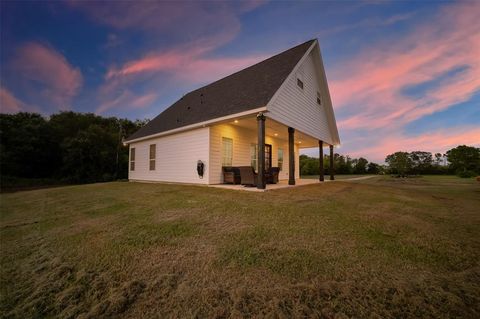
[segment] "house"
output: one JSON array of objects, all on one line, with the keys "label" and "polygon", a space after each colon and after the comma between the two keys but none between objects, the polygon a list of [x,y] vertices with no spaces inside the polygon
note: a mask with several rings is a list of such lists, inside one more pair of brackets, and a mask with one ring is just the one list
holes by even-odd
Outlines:
[{"label": "house", "polygon": [[[299,45],[185,95],[142,128],[125,140],[130,149],[129,181],[156,181],[207,184],[223,183],[222,166],[254,166],[259,172],[272,166],[280,168],[279,179],[294,185],[299,176],[299,153],[302,148],[318,148],[323,159],[323,147],[329,146],[332,155],[334,146],[340,142],[318,41],[314,39]],[[264,174],[258,174],[257,188],[265,188]],[[323,181],[323,161],[320,161],[321,179]],[[203,176],[197,169],[199,162],[203,169]]]}]

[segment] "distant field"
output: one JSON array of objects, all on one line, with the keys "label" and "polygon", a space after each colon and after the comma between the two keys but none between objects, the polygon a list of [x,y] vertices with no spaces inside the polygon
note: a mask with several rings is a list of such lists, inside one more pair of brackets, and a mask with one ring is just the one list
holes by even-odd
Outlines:
[{"label": "distant field", "polygon": [[[372,176],[374,175],[360,174],[345,174],[341,175],[336,175],[334,176],[335,180],[341,180],[355,178],[367,176]],[[319,175],[304,175],[306,176],[301,176],[302,179],[318,179],[319,177]],[[331,175],[324,175],[325,180],[329,180],[330,176]]]},{"label": "distant field", "polygon": [[474,180],[443,176],[403,179],[377,177],[358,181],[318,184],[263,193],[233,191],[203,187],[119,182],[54,188],[0,195],[1,205],[0,228],[0,311],[1,317],[29,318],[34,317],[178,317],[268,317],[381,318],[480,318],[480,184]]}]

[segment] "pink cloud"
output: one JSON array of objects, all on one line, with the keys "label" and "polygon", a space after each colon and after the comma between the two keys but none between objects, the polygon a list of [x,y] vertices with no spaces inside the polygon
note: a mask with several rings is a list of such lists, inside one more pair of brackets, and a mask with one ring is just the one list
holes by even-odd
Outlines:
[{"label": "pink cloud", "polygon": [[16,98],[12,93],[7,90],[3,88],[0,88],[0,109],[1,113],[15,113],[20,111],[24,109],[25,103],[24,103]]},{"label": "pink cloud", "polygon": [[[334,79],[330,84],[334,103],[337,108],[345,108],[356,105],[345,111],[348,115],[339,123],[340,129],[373,129],[399,127],[418,118],[443,110],[455,104],[467,100],[480,89],[480,27],[477,21],[480,3],[465,2],[446,6],[433,21],[427,21],[402,38],[396,38],[394,42],[384,42],[378,43],[362,52],[349,63],[335,70]],[[463,71],[427,91],[423,96],[415,98],[402,94],[405,88],[431,81],[461,66]]]},{"label": "pink cloud", "polygon": [[178,49],[163,53],[151,53],[142,58],[128,62],[119,68],[112,67],[107,73],[106,79],[109,80],[120,77],[125,77],[137,75],[141,75],[147,73],[164,72],[168,73],[174,77],[192,83],[203,82],[218,79],[218,77],[225,76],[260,61],[266,57],[266,55],[257,55],[242,57],[228,57],[212,58],[204,56],[205,50],[201,48],[190,48],[192,49],[178,50]]},{"label": "pink cloud", "polygon": [[151,104],[156,99],[158,95],[154,93],[150,93],[142,96],[136,97],[130,104],[137,108],[142,108],[147,106]]},{"label": "pink cloud", "polygon": [[[162,53],[151,53],[140,59],[130,61],[119,67],[113,67],[109,69],[105,77],[105,82],[100,88],[98,92],[98,98],[102,101],[97,109],[97,113],[103,113],[110,109],[118,107],[142,107],[151,105],[158,96],[158,94],[148,94],[133,100],[132,91],[129,87],[143,80],[147,77],[150,84],[158,83],[157,91],[165,91],[168,86],[173,82],[180,81],[184,84],[188,83],[195,84],[209,82],[225,76],[262,60],[266,56],[251,56],[234,58],[210,58],[203,55],[207,51],[203,48],[194,48],[182,50],[178,49]],[[158,78],[161,74],[166,75],[168,79],[167,81],[164,77]]]},{"label": "pink cloud", "polygon": [[212,58],[205,55],[213,48],[201,46],[187,46],[164,52],[152,52],[139,59],[130,61],[119,67],[110,67],[105,76],[105,82],[98,91],[98,98],[102,101],[97,109],[97,113],[103,113],[108,109],[120,107],[135,107],[151,105],[158,96],[152,94],[142,97],[137,100],[132,100],[132,91],[130,87],[141,81],[147,80],[152,87],[157,83],[156,91],[165,91],[173,83],[180,82],[184,85],[204,83],[218,79],[240,70],[265,58],[266,56],[226,57]]},{"label": "pink cloud", "polygon": [[[198,84],[207,82],[229,74],[258,61],[264,56],[208,58],[211,52],[234,39],[241,30],[240,15],[253,10],[264,3],[264,1],[220,2],[211,3],[207,2],[148,2],[139,7],[136,3],[123,1],[112,3],[105,3],[78,1],[71,1],[69,5],[84,12],[95,21],[119,29],[136,29],[149,34],[152,45],[161,39],[168,38],[170,43],[175,43],[171,48],[151,51],[118,65],[111,65],[105,75],[105,82],[98,90],[97,97],[99,104],[97,111],[102,112],[111,108],[124,106],[126,101],[131,102],[127,96],[133,93],[136,86],[147,81],[151,89],[161,90],[178,81],[184,84]],[[109,36],[107,43],[112,42],[112,36]],[[115,36],[115,43],[121,41]],[[159,86],[154,88],[156,82]]]},{"label": "pink cloud", "polygon": [[106,75],[106,80],[111,79],[118,76],[126,76],[139,73],[146,72],[151,72],[171,70],[177,68],[190,57],[192,56],[192,53],[183,53],[176,51],[163,53],[155,54],[150,54],[142,58],[125,63],[122,67],[119,68],[113,67],[109,69]]},{"label": "pink cloud", "polygon": [[[406,131],[406,125],[420,118],[449,108],[459,103],[467,101],[480,90],[480,25],[477,21],[480,10],[480,2],[462,2],[445,5],[434,18],[422,20],[419,24],[413,25],[412,31],[402,36],[388,39],[374,43],[334,69],[329,83],[335,107],[339,112],[338,126],[344,144],[339,151],[356,157],[363,156],[370,160],[382,162],[388,154],[401,150],[409,151],[422,150],[434,152],[443,152],[460,144],[480,145],[480,130],[476,127],[452,127],[411,136]],[[425,88],[416,95],[405,95],[405,89],[414,87],[423,83]]]},{"label": "pink cloud", "polygon": [[149,93],[142,95],[137,95],[129,90],[124,90],[120,95],[113,99],[106,99],[96,108],[96,113],[103,114],[109,110],[115,108],[121,107],[126,108],[130,107],[137,108],[142,108],[146,107],[150,105],[155,101],[159,94],[153,93]]},{"label": "pink cloud", "polygon": [[72,98],[77,95],[82,85],[82,75],[79,69],[70,65],[64,56],[52,48],[36,42],[30,42],[19,47],[15,56],[8,66],[16,74],[16,80],[20,81],[21,86],[26,93],[31,95],[32,99],[36,100],[40,99],[45,103],[52,104],[59,109],[65,109],[69,108]]},{"label": "pink cloud", "polygon": [[241,31],[240,15],[253,10],[264,3],[264,1],[218,2],[192,1],[184,2],[162,1],[148,1],[141,4],[131,1],[101,2],[77,1],[69,1],[71,6],[85,13],[96,22],[121,30],[139,30],[150,35],[150,42],[154,43],[166,39],[171,43],[185,44],[197,42],[197,45],[214,46],[231,41]]},{"label": "pink cloud", "polygon": [[363,156],[375,161],[382,162],[388,154],[398,151],[415,151],[420,150],[434,153],[439,152],[444,152],[459,145],[463,145],[480,146],[480,127],[455,127],[423,134],[419,136],[407,136],[398,133],[389,135],[378,140],[373,144],[365,143],[362,148],[349,153],[353,157]]},{"label": "pink cloud", "polygon": [[40,108],[34,105],[30,105],[19,99],[10,91],[4,87],[0,87],[0,112],[3,113],[31,112],[41,113]]}]

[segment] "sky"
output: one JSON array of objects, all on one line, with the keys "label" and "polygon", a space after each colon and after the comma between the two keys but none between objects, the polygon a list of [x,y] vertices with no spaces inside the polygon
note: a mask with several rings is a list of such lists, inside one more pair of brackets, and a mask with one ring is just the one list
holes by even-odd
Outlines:
[{"label": "sky", "polygon": [[[186,93],[310,39],[319,39],[342,146],[336,152],[381,163],[387,155],[396,151],[417,151],[443,152],[460,144],[480,146],[480,1],[303,1],[169,2],[133,1],[102,2],[86,1],[0,1],[0,111],[7,114],[22,111],[37,112],[46,116],[64,109],[132,119],[152,119]],[[318,157],[318,149],[304,152]]]}]

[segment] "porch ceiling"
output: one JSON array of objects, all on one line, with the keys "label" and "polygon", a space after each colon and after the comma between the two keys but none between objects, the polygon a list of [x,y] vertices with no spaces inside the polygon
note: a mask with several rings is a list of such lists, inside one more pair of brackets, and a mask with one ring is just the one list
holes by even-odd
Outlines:
[{"label": "porch ceiling", "polygon": [[[265,124],[265,134],[270,137],[284,140],[288,142],[288,126],[282,124],[267,117]],[[295,134],[295,144],[300,148],[307,148],[318,147],[318,140],[296,129]],[[253,130],[257,131],[257,121],[255,116],[251,116],[249,117],[245,117],[234,120],[228,122],[228,124]]]}]

